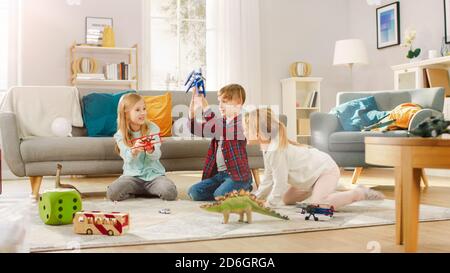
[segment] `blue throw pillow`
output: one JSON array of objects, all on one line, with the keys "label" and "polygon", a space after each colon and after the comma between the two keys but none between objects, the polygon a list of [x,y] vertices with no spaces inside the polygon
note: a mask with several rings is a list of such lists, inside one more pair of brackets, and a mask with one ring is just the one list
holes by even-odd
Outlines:
[{"label": "blue throw pillow", "polygon": [[89,137],[98,137],[113,136],[117,129],[117,109],[120,98],[127,93],[134,93],[134,90],[126,90],[115,94],[103,93],[94,93],[84,96],[82,100],[83,104],[83,120]]},{"label": "blue throw pillow", "polygon": [[352,100],[338,106],[332,109],[330,113],[334,113],[338,118],[342,127],[346,131],[359,131],[366,127],[376,123],[388,114],[390,112],[384,111],[379,111],[375,100],[374,96],[370,96],[364,98]]}]

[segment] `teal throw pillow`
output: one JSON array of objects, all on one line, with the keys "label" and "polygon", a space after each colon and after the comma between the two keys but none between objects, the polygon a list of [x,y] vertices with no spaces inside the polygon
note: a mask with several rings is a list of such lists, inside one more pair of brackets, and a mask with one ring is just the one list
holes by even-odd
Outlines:
[{"label": "teal throw pillow", "polygon": [[83,104],[83,120],[89,137],[100,137],[113,136],[117,130],[117,109],[120,98],[127,93],[134,93],[134,90],[126,90],[114,94],[106,93],[92,93],[84,96],[82,100]]},{"label": "teal throw pillow", "polygon": [[386,111],[379,111],[374,96],[370,96],[364,98],[352,100],[342,104],[332,109],[330,113],[334,113],[338,118],[342,127],[346,131],[359,131],[366,127],[376,123],[384,117],[390,112]]}]

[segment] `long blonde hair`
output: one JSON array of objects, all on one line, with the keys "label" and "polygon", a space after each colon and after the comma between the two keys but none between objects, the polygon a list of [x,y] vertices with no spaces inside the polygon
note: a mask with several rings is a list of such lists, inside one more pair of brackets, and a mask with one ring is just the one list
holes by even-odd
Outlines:
[{"label": "long blonde hair", "polygon": [[[129,113],[134,106],[140,101],[143,100],[143,97],[135,93],[130,93],[121,97],[118,105],[117,114],[117,126],[118,130],[122,133],[124,143],[131,148],[133,146],[132,139],[132,135],[130,125],[130,115]],[[146,135],[149,129],[146,122],[141,126],[140,131],[142,136]],[[119,148],[116,143],[115,149],[117,153],[121,153],[120,152]]]},{"label": "long blonde hair", "polygon": [[286,126],[275,117],[270,108],[259,108],[245,114],[245,120],[244,125],[246,128],[248,133],[248,137],[253,138],[249,140],[260,140],[261,138],[266,139],[270,141],[274,140],[278,140],[278,144],[277,149],[285,149],[290,144],[297,146],[305,146],[307,145],[300,144],[292,140],[288,139]]}]

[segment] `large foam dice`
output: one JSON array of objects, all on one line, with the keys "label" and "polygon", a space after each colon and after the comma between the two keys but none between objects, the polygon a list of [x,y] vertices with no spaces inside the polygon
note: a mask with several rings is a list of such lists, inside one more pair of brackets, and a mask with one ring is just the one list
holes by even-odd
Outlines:
[{"label": "large foam dice", "polygon": [[79,193],[75,190],[71,189],[56,189],[54,190],[46,191],[40,196],[39,203],[39,211],[40,217],[45,224],[50,225],[60,225],[71,224],[75,213],[82,210],[82,206],[81,197]]}]

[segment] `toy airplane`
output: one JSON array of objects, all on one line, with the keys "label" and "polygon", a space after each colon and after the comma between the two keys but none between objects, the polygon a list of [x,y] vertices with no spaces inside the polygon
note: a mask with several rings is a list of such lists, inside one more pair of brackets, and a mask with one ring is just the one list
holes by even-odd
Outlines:
[{"label": "toy airplane", "polygon": [[[138,138],[132,139],[133,144],[135,141],[140,140],[142,141],[144,145],[137,147],[131,148],[133,149],[140,148],[144,148],[144,151],[152,151],[153,149],[154,144],[161,143],[160,133],[156,133],[158,134],[152,134],[148,135]],[[157,136],[159,137],[159,141],[156,141],[155,136]]]},{"label": "toy airplane", "polygon": [[202,74],[201,68],[197,69],[199,70],[193,70],[189,75],[184,85],[186,86],[186,93],[190,91],[194,86],[197,90],[198,94],[202,94],[206,97],[205,83],[205,79]]},{"label": "toy airplane", "polygon": [[301,203],[297,203],[296,207],[301,209],[301,214],[307,214],[309,215],[305,216],[305,220],[309,220],[312,215],[314,219],[314,220],[317,221],[320,219],[315,215],[318,214],[324,215],[326,216],[333,217],[333,215],[335,211],[333,206],[326,204],[321,204]]},{"label": "toy airplane", "polygon": [[436,137],[442,134],[449,133],[450,133],[450,129],[447,128],[450,126],[450,121],[446,121],[442,118],[436,117],[431,117],[426,119],[422,122],[415,128],[409,132],[411,134],[416,136],[425,137]]}]

